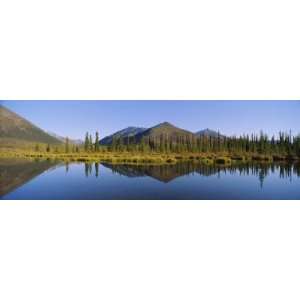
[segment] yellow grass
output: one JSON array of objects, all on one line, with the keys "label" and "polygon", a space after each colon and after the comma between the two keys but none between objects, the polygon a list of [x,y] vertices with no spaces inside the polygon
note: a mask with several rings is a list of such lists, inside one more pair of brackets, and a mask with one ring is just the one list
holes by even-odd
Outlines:
[{"label": "yellow grass", "polygon": [[178,154],[172,153],[168,154],[150,153],[142,153],[138,152],[134,153],[128,152],[72,152],[69,153],[57,152],[36,151],[23,149],[16,149],[0,148],[0,158],[10,157],[13,158],[35,158],[67,161],[90,162],[104,162],[115,163],[138,164],[171,164],[186,160],[197,162],[201,162],[207,164],[211,164],[215,163],[220,164],[230,164],[234,162],[250,160],[259,161],[266,161],[271,162],[274,158],[271,156],[263,156],[259,155],[245,156],[218,154],[220,155],[203,153],[190,153]]}]

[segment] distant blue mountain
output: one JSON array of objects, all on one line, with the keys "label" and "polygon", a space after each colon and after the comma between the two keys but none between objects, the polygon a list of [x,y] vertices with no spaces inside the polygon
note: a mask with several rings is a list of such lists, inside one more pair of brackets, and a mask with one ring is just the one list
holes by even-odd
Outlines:
[{"label": "distant blue mountain", "polygon": [[131,126],[116,132],[111,135],[107,136],[100,140],[100,144],[103,145],[108,145],[112,143],[113,139],[114,138],[118,139],[121,138],[125,138],[134,136],[147,130],[147,128],[137,127],[135,127]]},{"label": "distant blue mountain", "polygon": [[[48,132],[50,131],[46,132],[53,137],[64,143],[65,143],[66,139],[66,137],[63,137],[52,132]],[[84,143],[83,140],[77,139],[69,139],[70,143],[77,145],[80,145]]]},{"label": "distant blue mountain", "polygon": [[[217,138],[218,136],[218,132],[215,131],[208,128],[207,129],[201,130],[195,133],[195,135],[199,137],[203,136]],[[222,138],[226,137],[224,135],[220,134],[220,137]]]}]

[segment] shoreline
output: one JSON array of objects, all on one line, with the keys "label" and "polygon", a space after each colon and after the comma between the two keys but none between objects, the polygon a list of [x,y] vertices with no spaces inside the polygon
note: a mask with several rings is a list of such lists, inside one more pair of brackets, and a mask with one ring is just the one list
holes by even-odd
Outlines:
[{"label": "shoreline", "polygon": [[270,154],[266,155],[258,154],[239,154],[217,153],[162,153],[164,154],[156,153],[142,153],[138,152],[134,153],[124,152],[107,152],[91,153],[87,152],[75,153],[58,153],[36,152],[12,151],[0,151],[0,158],[13,158],[36,159],[43,159],[58,160],[68,162],[105,162],[119,164],[174,164],[180,162],[188,161],[201,162],[205,164],[212,164],[229,165],[233,163],[244,162],[272,163],[275,162],[299,162],[300,157],[293,155],[284,155]]}]

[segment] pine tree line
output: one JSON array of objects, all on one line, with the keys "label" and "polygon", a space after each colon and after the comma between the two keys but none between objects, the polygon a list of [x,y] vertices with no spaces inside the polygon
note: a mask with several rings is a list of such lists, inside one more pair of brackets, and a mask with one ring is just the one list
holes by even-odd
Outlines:
[{"label": "pine tree line", "polygon": [[[279,155],[295,155],[300,156],[300,135],[294,136],[290,133],[279,132],[279,138],[271,137],[261,131],[259,135],[254,134],[248,135],[228,137],[222,136],[218,133],[217,137],[207,136],[202,136],[198,137],[194,135],[176,136],[176,137],[163,134],[153,137],[144,137],[138,142],[135,137],[117,138],[113,135],[112,143],[108,146],[104,146],[100,145],[99,131],[97,131],[94,138],[87,132],[84,140],[84,144],[80,146],[71,143],[68,137],[65,138],[64,148],[47,144],[43,151],[50,152],[63,152],[67,153],[72,152],[98,152],[102,151],[119,152],[163,153],[209,153],[246,154]],[[41,145],[37,144],[34,149],[37,153],[42,150]]]},{"label": "pine tree line", "polygon": [[144,136],[140,142],[135,141],[135,137],[119,138],[114,137],[112,143],[108,149],[112,152],[118,151],[139,152],[147,153],[147,152],[170,153],[227,153],[231,154],[238,153],[267,154],[288,155],[300,155],[300,135],[294,136],[280,131],[278,140],[273,136],[270,138],[261,131],[260,135],[245,135],[238,137],[225,137],[218,134],[218,137],[206,136],[197,137],[193,135],[187,136],[169,137],[163,134],[154,138]]}]

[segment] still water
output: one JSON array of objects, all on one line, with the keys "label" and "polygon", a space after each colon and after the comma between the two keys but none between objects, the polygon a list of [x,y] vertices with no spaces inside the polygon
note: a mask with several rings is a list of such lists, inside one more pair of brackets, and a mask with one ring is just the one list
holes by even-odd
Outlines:
[{"label": "still water", "polygon": [[0,195],[1,199],[131,199],[261,199],[300,199],[300,164],[287,164],[245,163],[228,166],[206,165],[190,162],[180,163],[173,165],[158,165],[154,166],[136,165],[113,165],[105,163],[65,163],[49,161],[39,161],[0,159]]}]

